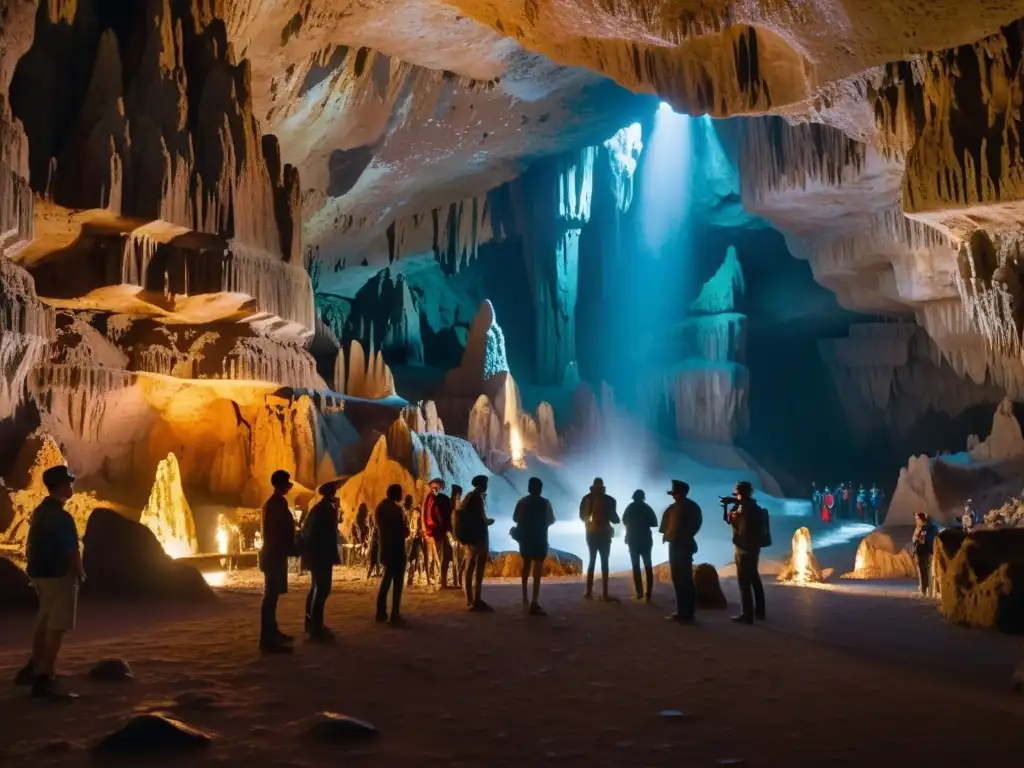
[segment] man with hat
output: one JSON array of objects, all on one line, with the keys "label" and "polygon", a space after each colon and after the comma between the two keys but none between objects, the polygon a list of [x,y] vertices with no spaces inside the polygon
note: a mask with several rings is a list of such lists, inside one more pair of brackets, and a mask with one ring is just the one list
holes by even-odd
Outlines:
[{"label": "man with hat", "polygon": [[670,494],[674,501],[664,512],[659,530],[663,535],[663,541],[668,543],[670,570],[676,599],[676,612],[665,618],[687,624],[695,619],[696,597],[693,575],[693,559],[697,549],[695,538],[703,523],[702,509],[688,497],[689,485],[681,480],[672,480]]},{"label": "man with hat", "polygon": [[579,516],[586,526],[586,537],[589,553],[585,599],[592,600],[594,574],[597,556],[600,555],[602,575],[602,600],[609,601],[608,565],[611,543],[614,533],[613,525],[620,522],[616,509],[616,500],[606,493],[603,480],[599,477],[594,479],[589,493],[582,498],[579,510]]},{"label": "man with hat", "polygon": [[74,629],[79,585],[85,580],[75,520],[63,505],[72,497],[75,477],[63,464],[44,470],[42,478],[48,494],[31,515],[26,547],[27,573],[39,595],[39,607],[34,634],[31,660],[16,676],[16,684],[32,684],[32,696],[54,700],[67,700],[76,698],[75,694],[58,691],[55,685],[55,666],[65,632]]},{"label": "man with hat", "polygon": [[429,482],[427,494],[422,505],[423,522],[427,548],[427,577],[429,582],[431,574],[437,570],[440,574],[440,585],[442,589],[448,588],[448,570],[452,563],[452,549],[448,541],[448,534],[451,529],[451,506],[449,497],[441,492],[445,486],[444,479],[436,477]]},{"label": "man with hat", "polygon": [[334,565],[340,564],[338,532],[340,502],[337,496],[338,482],[332,481],[320,485],[319,492],[321,498],[310,510],[304,521],[301,536],[304,565],[311,575],[311,583],[306,602],[305,632],[311,641],[328,641],[334,638],[333,632],[323,624],[325,604],[332,587]]},{"label": "man with hat", "polygon": [[293,487],[289,472],[277,469],[271,476],[272,494],[264,505],[262,512],[262,548],[260,554],[260,567],[264,574],[265,586],[261,608],[260,649],[265,653],[289,653],[293,648],[288,644],[293,639],[279,630],[276,618],[276,611],[279,596],[286,593],[288,588],[288,558],[299,555],[296,539],[295,521],[286,496]]}]

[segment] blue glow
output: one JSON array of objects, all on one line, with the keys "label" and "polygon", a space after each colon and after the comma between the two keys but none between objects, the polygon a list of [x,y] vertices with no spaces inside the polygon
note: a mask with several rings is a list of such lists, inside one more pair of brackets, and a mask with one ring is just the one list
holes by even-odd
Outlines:
[{"label": "blue glow", "polygon": [[641,194],[644,202],[638,219],[644,244],[650,253],[657,258],[676,243],[689,213],[692,182],[692,158],[691,135],[693,119],[676,113],[663,101],[657,110],[652,131],[646,145],[648,165],[641,177]]}]

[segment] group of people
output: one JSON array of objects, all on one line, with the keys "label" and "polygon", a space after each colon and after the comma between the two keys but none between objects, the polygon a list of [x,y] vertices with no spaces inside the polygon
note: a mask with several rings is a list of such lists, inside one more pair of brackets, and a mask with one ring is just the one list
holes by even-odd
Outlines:
[{"label": "group of people", "polygon": [[857,486],[852,482],[841,482],[834,487],[826,486],[822,489],[818,489],[817,484],[812,482],[811,507],[824,523],[840,520],[862,521],[876,526],[881,524],[884,518],[885,511],[884,507],[885,495],[875,482],[868,488],[863,484]]},{"label": "group of people", "polygon": [[[484,574],[489,555],[489,530],[495,521],[486,515],[487,476],[472,479],[472,489],[463,497],[455,485],[451,498],[443,493],[444,481],[434,477],[418,514],[398,484],[391,485],[369,519],[369,512],[357,514],[353,527],[372,544],[372,558],[382,571],[376,606],[376,621],[402,626],[402,591],[410,561],[422,558],[428,575],[436,574],[443,588],[457,588],[463,581],[468,610],[487,613],[493,609],[481,598]],[[324,608],[332,587],[334,567],[340,564],[338,482],[321,485],[317,502],[297,521],[286,498],[293,487],[289,472],[280,469],[271,475],[272,494],[263,506],[260,533],[259,567],[265,578],[261,604],[259,646],[266,653],[290,653],[295,639],[281,630],[276,619],[279,597],[288,591],[289,560],[298,557],[311,579],[306,599],[304,629],[310,641],[329,641],[334,635],[324,622]],[[621,517],[601,479],[597,477],[578,507],[589,553],[585,599],[594,599],[594,575],[599,558],[602,576],[600,599],[610,600],[608,562],[616,525],[623,525],[630,555],[637,599],[650,601],[653,587],[653,529],[657,527],[668,547],[676,610],[667,619],[692,623],[697,607],[692,565],[703,520],[701,508],[688,497],[689,485],[674,479],[668,494],[674,499],[659,519],[638,489]],[[54,669],[64,634],[75,626],[78,588],[86,580],[75,521],[64,505],[73,495],[75,478],[65,465],[49,468],[41,476],[49,494],[32,514],[26,548],[27,572],[39,594],[39,608],[30,658],[14,682],[30,686],[34,696],[63,700],[76,697],[55,687]],[[765,598],[758,571],[759,550],[769,542],[767,513],[755,503],[750,483],[739,482],[734,496],[723,500],[725,521],[732,526],[742,610],[733,620],[749,624],[765,617]],[[556,519],[550,501],[543,496],[543,482],[534,476],[514,509],[512,534],[522,555],[522,602],[528,615],[545,615],[539,603],[540,585],[549,548],[548,531]],[[422,525],[422,537],[411,526]]]}]

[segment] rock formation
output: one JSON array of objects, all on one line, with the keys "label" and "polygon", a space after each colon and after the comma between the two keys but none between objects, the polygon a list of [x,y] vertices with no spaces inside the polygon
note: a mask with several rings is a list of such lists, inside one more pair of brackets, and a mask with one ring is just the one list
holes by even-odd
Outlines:
[{"label": "rock formation", "polygon": [[997,408],[993,417],[991,432],[985,440],[977,443],[969,452],[973,460],[980,461],[987,461],[1009,459],[1024,456],[1024,436],[1019,423],[1013,412],[1013,402],[1008,398],[1004,398]]},{"label": "rock formation", "polygon": [[811,543],[811,535],[809,529],[804,526],[795,531],[792,539],[791,556],[786,566],[777,578],[779,581],[800,584],[819,583],[825,581],[825,576],[814,555]]},{"label": "rock formation", "polygon": [[993,628],[1006,632],[1024,632],[1024,529],[1010,529],[997,531],[976,531],[967,536],[962,530],[946,530],[937,537],[933,562],[933,582],[938,594],[941,614],[950,622],[967,626]]},{"label": "rock formation", "polygon": [[149,501],[143,511],[139,522],[151,530],[167,554],[173,558],[185,557],[197,554],[198,546],[194,519],[183,489],[180,471],[176,457],[171,453],[158,465],[155,479]]},{"label": "rock formation", "polygon": [[873,531],[861,541],[856,552],[853,571],[842,575],[843,579],[910,579],[917,578],[917,567],[916,562],[909,549],[910,528],[892,529]]}]

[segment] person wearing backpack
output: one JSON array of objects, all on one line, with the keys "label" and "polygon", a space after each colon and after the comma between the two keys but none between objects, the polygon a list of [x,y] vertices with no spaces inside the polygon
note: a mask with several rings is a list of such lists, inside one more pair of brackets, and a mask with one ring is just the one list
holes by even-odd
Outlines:
[{"label": "person wearing backpack", "polygon": [[[652,528],[659,526],[655,512],[645,501],[645,492],[639,489],[633,493],[632,501],[626,508],[622,516],[622,522],[626,532],[625,541],[629,551],[634,581],[635,599],[650,602],[652,598],[653,580],[652,554],[653,542]],[[640,566],[642,559],[646,576],[646,593],[645,591]]]},{"label": "person wearing backpack", "polygon": [[488,476],[478,475],[472,479],[472,489],[466,496],[459,510],[456,522],[456,536],[466,548],[468,561],[465,576],[465,586],[468,608],[475,612],[490,612],[494,610],[480,598],[485,569],[489,554],[489,526],[495,522],[486,515],[485,502],[488,485]]},{"label": "person wearing backpack", "polygon": [[726,512],[726,519],[732,525],[737,578],[741,599],[741,614],[733,617],[734,622],[752,625],[755,619],[764,621],[766,617],[765,595],[759,572],[759,560],[761,548],[770,544],[767,513],[753,500],[753,490],[750,482],[740,481],[735,485],[732,511]]},{"label": "person wearing backpack", "polygon": [[[545,615],[539,604],[540,584],[548,551],[548,529],[555,521],[551,502],[541,495],[543,484],[538,477],[530,477],[528,485],[528,494],[519,500],[514,511],[513,521],[516,525],[516,536],[523,561],[522,580],[522,602],[529,615]],[[527,603],[528,581],[531,571],[533,576],[532,602]]]},{"label": "person wearing backpack", "polygon": [[585,599],[593,600],[593,585],[596,560],[600,554],[602,575],[602,600],[609,601],[608,582],[608,564],[611,542],[614,535],[614,525],[620,523],[616,510],[616,500],[607,494],[601,478],[595,478],[588,494],[582,498],[579,510],[579,516],[586,526],[586,538],[589,554]]}]

